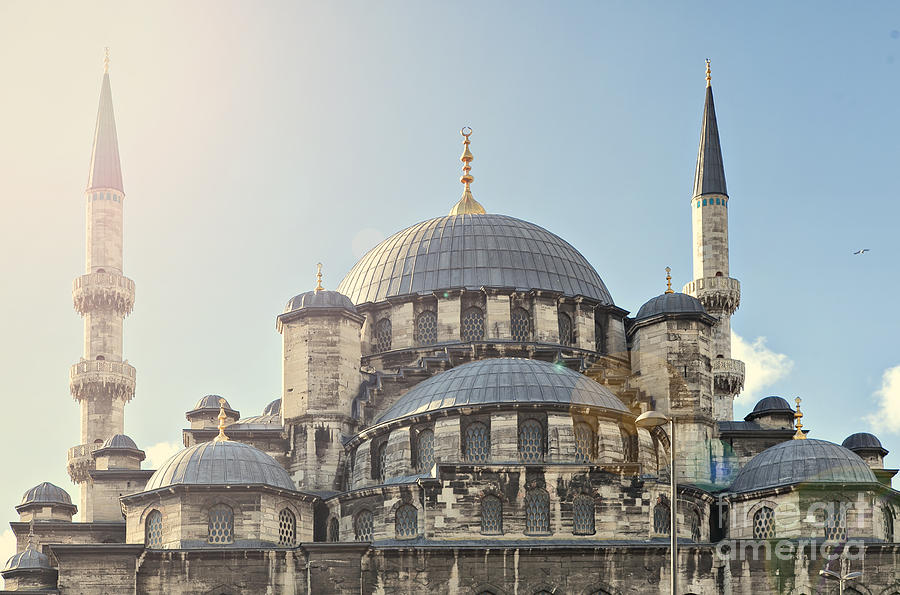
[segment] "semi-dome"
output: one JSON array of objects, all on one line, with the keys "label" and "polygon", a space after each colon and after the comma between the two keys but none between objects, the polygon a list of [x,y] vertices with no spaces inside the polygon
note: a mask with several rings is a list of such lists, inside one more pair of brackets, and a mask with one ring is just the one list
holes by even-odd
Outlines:
[{"label": "semi-dome", "polygon": [[749,421],[766,415],[782,413],[786,414],[793,415],[794,411],[789,404],[784,398],[777,396],[768,396],[758,401],[751,412],[745,417],[745,421]]},{"label": "semi-dome", "polygon": [[862,432],[860,433],[855,433],[847,437],[842,443],[843,447],[855,452],[862,451],[879,451],[884,457],[888,452],[882,445],[879,439],[874,434]]},{"label": "semi-dome", "polygon": [[48,556],[34,548],[32,545],[20,552],[14,555],[8,559],[3,569],[3,572],[18,570],[34,570],[51,569],[51,564]]},{"label": "semi-dome", "polygon": [[42,482],[42,483],[26,491],[21,500],[20,506],[31,504],[60,504],[72,506],[72,502],[68,493],[63,489],[49,482]]},{"label": "semi-dome", "polygon": [[801,439],[782,442],[765,450],[754,457],[740,470],[731,488],[735,492],[744,492],[802,483],[879,483],[872,471],[863,459],[853,452],[841,446],[827,441],[812,439]]},{"label": "semi-dome", "polygon": [[[214,409],[218,411],[220,407],[219,399],[223,399],[220,395],[209,394],[201,398],[196,404],[193,409],[195,410],[208,409]],[[232,409],[226,399],[224,406],[226,410]]]},{"label": "semi-dome", "polygon": [[234,441],[228,440],[201,443],[180,451],[163,464],[150,478],[144,490],[149,491],[175,485],[261,485],[290,490],[294,489],[293,481],[285,469],[269,455],[249,445]]},{"label": "semi-dome", "polygon": [[356,303],[379,302],[391,297],[414,294],[426,294],[440,290],[462,288],[478,290],[482,287],[507,288],[523,291],[538,289],[559,292],[568,296],[581,295],[612,306],[613,301],[604,283],[596,271],[576,249],[561,238],[537,225],[508,216],[493,214],[475,215],[451,215],[427,220],[399,232],[381,242],[362,257],[343,280],[337,289]]},{"label": "semi-dome", "polygon": [[323,290],[316,291],[312,290],[297,295],[290,299],[287,303],[284,310],[284,314],[302,309],[315,308],[340,308],[355,313],[357,312],[353,302],[345,295],[337,291]]},{"label": "semi-dome", "polygon": [[124,449],[139,450],[135,442],[129,436],[122,434],[116,434],[105,441],[102,445],[101,449]]},{"label": "semi-dome", "polygon": [[665,293],[649,300],[641,306],[635,318],[636,321],[647,319],[657,315],[666,314],[707,314],[702,304],[697,298],[683,293],[674,292],[672,293]]},{"label": "semi-dome", "polygon": [[272,415],[281,413],[281,409],[282,399],[278,398],[279,399],[274,400],[267,405],[263,411],[261,415]]},{"label": "semi-dome", "polygon": [[433,411],[482,405],[515,404],[578,405],[605,409],[620,414],[631,414],[625,404],[608,389],[595,381],[564,366],[537,360],[514,358],[496,358],[467,363],[443,372],[420,383],[403,395],[377,422],[380,423]]}]

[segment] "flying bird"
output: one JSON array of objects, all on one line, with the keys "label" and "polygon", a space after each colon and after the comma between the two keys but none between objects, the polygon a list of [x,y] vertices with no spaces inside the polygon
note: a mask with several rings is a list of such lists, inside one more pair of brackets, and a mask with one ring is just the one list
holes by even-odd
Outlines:
[{"label": "flying bird", "polygon": [[870,251],[869,249],[861,249],[852,253],[855,255],[861,255],[866,253]]}]

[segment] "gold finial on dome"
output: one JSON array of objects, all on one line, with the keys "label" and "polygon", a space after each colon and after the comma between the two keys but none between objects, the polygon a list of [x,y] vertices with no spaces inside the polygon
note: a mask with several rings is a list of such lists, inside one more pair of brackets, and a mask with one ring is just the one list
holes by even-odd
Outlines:
[{"label": "gold finial on dome", "polygon": [[109,46],[105,47],[104,68],[104,73],[108,73],[109,71],[109,65],[110,61],[109,52]]},{"label": "gold finial on dome", "polygon": [[470,184],[475,180],[471,174],[471,163],[474,158],[469,148],[470,142],[469,138],[473,132],[470,127],[465,126],[460,131],[464,139],[464,150],[460,160],[464,163],[463,170],[463,174],[459,180],[465,185],[463,194],[461,198],[451,210],[449,215],[474,214],[486,214],[484,207],[474,199],[470,189]]},{"label": "gold finial on dome", "polygon": [[667,266],[665,269],[667,274],[666,276],[667,284],[667,290],[663,293],[667,294],[671,294],[675,292],[672,289],[671,280],[672,278],[670,272],[671,274],[671,268]]},{"label": "gold finial on dome", "polygon": [[707,87],[711,87],[711,77],[710,60],[706,58],[706,79]]},{"label": "gold finial on dome", "polygon": [[324,290],[322,283],[322,267],[323,267],[322,263],[317,263],[317,272],[316,276],[317,280],[317,284],[315,288],[315,292],[317,293]]},{"label": "gold finial on dome", "polygon": [[220,410],[218,417],[219,423],[218,427],[219,433],[214,439],[215,442],[229,441],[229,439],[225,433],[225,422],[227,418],[225,411],[225,406],[226,402],[224,398],[219,398]]},{"label": "gold finial on dome", "polygon": [[794,440],[801,439],[806,439],[806,435],[803,433],[802,429],[803,425],[800,420],[804,416],[800,409],[801,398],[797,397],[795,400],[796,406],[796,411],[794,414],[795,420],[796,432],[793,437]]}]

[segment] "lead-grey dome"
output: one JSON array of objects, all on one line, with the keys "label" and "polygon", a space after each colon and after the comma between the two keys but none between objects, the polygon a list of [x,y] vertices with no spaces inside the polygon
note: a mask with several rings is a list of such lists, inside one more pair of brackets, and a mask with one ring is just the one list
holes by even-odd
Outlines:
[{"label": "lead-grey dome", "polygon": [[139,450],[135,442],[129,436],[122,434],[116,434],[105,441],[100,449],[124,449]]},{"label": "lead-grey dome", "polygon": [[401,231],[381,242],[362,257],[343,280],[337,289],[355,303],[380,302],[390,297],[413,294],[427,294],[434,291],[456,288],[478,289],[482,287],[511,288],[522,291],[537,289],[556,291],[568,296],[581,295],[612,306],[613,301],[603,281],[591,265],[573,246],[554,234],[534,224],[504,215],[481,214],[477,215],[451,215],[428,220]]},{"label": "lead-grey dome", "polygon": [[674,292],[672,293],[665,293],[651,299],[641,306],[635,318],[636,321],[645,319],[662,314],[706,314],[704,307],[698,299],[694,297],[683,293]]},{"label": "lead-grey dome", "polygon": [[297,295],[290,299],[286,305],[284,311],[285,314],[298,310],[312,308],[342,308],[354,313],[358,312],[357,311],[352,301],[345,295],[337,291],[324,290],[316,291],[312,290]]},{"label": "lead-grey dome", "polygon": [[541,403],[555,405],[580,405],[605,409],[618,413],[630,414],[628,408],[610,390],[591,379],[564,366],[537,360],[514,358],[496,358],[467,363],[439,374],[420,383],[408,391],[379,419],[378,423],[433,411],[468,406],[522,403],[527,404]]},{"label": "lead-grey dome", "polygon": [[758,401],[751,412],[745,417],[745,421],[751,421],[757,418],[768,415],[781,413],[789,415],[793,415],[794,411],[789,404],[784,398],[777,396],[768,396]]},{"label": "lead-grey dome", "polygon": [[49,557],[31,546],[14,555],[8,559],[2,572],[17,570],[39,570],[51,568]]},{"label": "lead-grey dome", "polygon": [[785,441],[767,449],[754,457],[740,470],[731,488],[735,492],[744,492],[802,483],[878,483],[871,469],[858,455],[843,447],[827,441],[811,439]]},{"label": "lead-grey dome", "polygon": [[883,446],[878,438],[874,434],[862,432],[860,433],[855,433],[847,437],[842,443],[843,447],[855,452],[868,450],[880,452],[882,457],[889,453]]},{"label": "lead-grey dome", "polygon": [[[210,394],[201,398],[195,405],[194,410],[207,409],[212,409],[219,410],[220,406],[219,401],[222,397],[218,395]],[[226,399],[224,406],[226,410],[232,409]]]},{"label": "lead-grey dome", "polygon": [[173,485],[261,485],[290,490],[294,489],[293,481],[287,472],[277,461],[267,454],[249,445],[231,440],[215,442],[206,442],[184,449],[169,459],[154,473],[146,484],[145,492]]},{"label": "lead-grey dome", "polygon": [[277,398],[279,399],[274,400],[267,405],[263,411],[261,415],[272,415],[276,414],[280,415],[281,411],[282,398]]},{"label": "lead-grey dome", "polygon": [[72,502],[68,493],[63,489],[49,482],[42,482],[42,483],[26,491],[21,500],[20,506],[28,504],[60,504],[72,506]]}]

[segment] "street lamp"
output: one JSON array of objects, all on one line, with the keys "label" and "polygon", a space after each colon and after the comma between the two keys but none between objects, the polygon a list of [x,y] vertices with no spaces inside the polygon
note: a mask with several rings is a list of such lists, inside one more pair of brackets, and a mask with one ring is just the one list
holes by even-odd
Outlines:
[{"label": "street lamp", "polygon": [[849,569],[849,560],[845,558],[841,558],[841,572],[838,573],[828,569],[826,564],[825,569],[819,571],[819,575],[831,580],[837,580],[839,583],[839,594],[843,595],[844,591],[845,583],[858,578],[862,577],[862,572],[847,572]]},{"label": "street lamp", "polygon": [[649,428],[662,426],[668,423],[670,427],[669,431],[670,451],[670,574],[671,581],[670,586],[670,595],[676,595],[677,543],[676,509],[677,505],[677,496],[676,492],[677,484],[675,464],[675,420],[655,411],[647,411],[639,416],[635,421],[636,427]]}]

